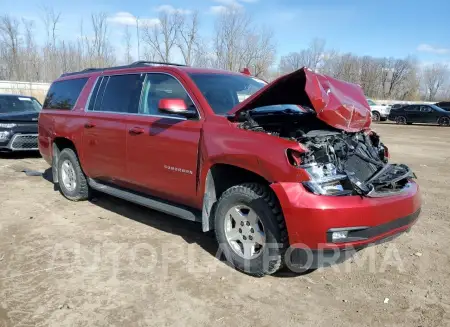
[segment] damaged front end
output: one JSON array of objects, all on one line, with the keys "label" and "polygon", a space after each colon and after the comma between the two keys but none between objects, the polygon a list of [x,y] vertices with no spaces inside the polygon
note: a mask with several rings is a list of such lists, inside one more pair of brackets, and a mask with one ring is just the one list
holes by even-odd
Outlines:
[{"label": "damaged front end", "polygon": [[381,197],[396,194],[408,188],[409,180],[415,176],[406,165],[388,163],[388,149],[381,143],[378,135],[369,129],[371,121],[370,108],[360,86],[316,73],[309,69],[303,68],[289,74],[285,75],[269,84],[235,107],[229,114],[230,120],[240,122],[238,126],[244,129],[266,133],[295,141],[308,150],[302,153],[292,149],[287,150],[288,159],[291,165],[304,169],[308,174],[311,180],[304,183],[305,187],[315,194],[338,195],[359,195],[371,197]]},{"label": "damaged front end", "polygon": [[260,108],[241,113],[238,126],[243,129],[267,133],[271,135],[288,139],[300,144],[307,150],[302,152],[292,149],[287,149],[287,157],[290,164],[306,171],[311,180],[302,183],[308,190],[316,194],[340,196],[349,195],[358,195],[370,197],[380,197],[389,196],[400,193],[406,189],[411,178],[415,177],[412,171],[406,165],[388,163],[388,151],[376,133],[367,129],[356,132],[348,132],[334,128],[317,118],[315,111],[304,106],[292,105],[279,105]]},{"label": "damaged front end", "polygon": [[[320,130],[310,132],[298,138],[298,142],[304,145],[309,151],[297,155],[301,160],[298,167],[306,170],[311,178],[311,181],[305,182],[305,186],[312,192],[317,194],[338,195],[361,195],[371,197],[379,197],[390,196],[403,191],[411,178],[415,177],[413,173],[408,166],[401,164],[388,164],[388,157],[387,148],[381,143],[377,133],[364,131],[353,133],[324,131]],[[291,150],[289,156],[293,155]]]}]

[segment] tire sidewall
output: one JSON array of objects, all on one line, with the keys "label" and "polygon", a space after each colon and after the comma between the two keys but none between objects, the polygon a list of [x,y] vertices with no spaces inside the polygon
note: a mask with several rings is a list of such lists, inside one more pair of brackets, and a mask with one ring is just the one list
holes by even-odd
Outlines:
[{"label": "tire sidewall", "polygon": [[[279,257],[281,252],[281,234],[273,215],[272,211],[263,198],[255,193],[253,197],[241,192],[235,192],[220,199],[215,214],[215,228],[217,240],[219,244],[219,249],[226,257],[229,262],[237,269],[246,273],[261,276],[271,272],[272,261],[276,261]],[[231,247],[227,240],[224,228],[226,215],[230,208],[239,204],[243,204],[253,209],[260,219],[264,227],[266,242],[262,253],[254,259],[245,259],[238,255]]]},{"label": "tire sidewall", "polygon": [[396,119],[396,123],[400,125],[408,124],[407,123],[406,117],[402,116],[398,116]]},{"label": "tire sidewall", "polygon": [[[377,122],[381,121],[381,117],[380,113],[375,111],[376,112],[372,112],[372,121]],[[373,118],[377,117],[376,118],[376,119]]]},{"label": "tire sidewall", "polygon": [[[438,120],[438,124],[441,126],[446,127],[450,125],[449,122],[450,124],[450,118],[445,116],[444,117],[440,117]],[[447,123],[444,123],[445,122]]]},{"label": "tire sidewall", "polygon": [[[75,198],[80,195],[81,187],[81,179],[80,172],[78,168],[79,164],[77,159],[73,152],[67,150],[63,150],[60,154],[58,161],[58,175],[59,187],[61,191],[66,197],[71,198]],[[67,189],[62,181],[62,163],[67,160],[70,161],[75,172],[76,181],[76,185],[75,190],[71,191]]]}]

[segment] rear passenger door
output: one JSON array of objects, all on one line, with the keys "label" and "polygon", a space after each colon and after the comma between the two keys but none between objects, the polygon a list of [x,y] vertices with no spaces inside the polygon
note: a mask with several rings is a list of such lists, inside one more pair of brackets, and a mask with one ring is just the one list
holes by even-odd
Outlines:
[{"label": "rear passenger door", "polygon": [[420,111],[420,107],[417,105],[411,105],[404,108],[407,121],[407,122],[416,123],[420,123],[422,119]]},{"label": "rear passenger door", "polygon": [[107,75],[99,77],[90,98],[90,101],[85,114],[83,141],[84,168],[89,177],[109,182],[118,183],[126,181],[126,153],[127,119],[129,113],[138,113],[139,103],[143,82],[145,74],[123,74],[121,75]]},{"label": "rear passenger door", "polygon": [[200,134],[202,126],[202,119],[199,114],[196,118],[188,119],[181,116],[176,116],[162,113],[158,109],[159,99],[183,99],[189,107],[196,108],[196,106],[181,82],[176,76],[163,73],[147,73],[141,100],[139,115],[130,115],[127,126],[127,172],[128,180],[140,190],[161,198],[194,207],[197,203],[197,169]]}]

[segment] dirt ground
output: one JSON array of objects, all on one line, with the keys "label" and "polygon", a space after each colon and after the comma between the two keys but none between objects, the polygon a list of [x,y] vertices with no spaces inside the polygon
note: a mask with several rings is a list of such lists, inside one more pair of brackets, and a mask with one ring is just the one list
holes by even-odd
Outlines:
[{"label": "dirt ground", "polygon": [[[253,278],[234,270],[215,258],[217,247],[211,235],[202,233],[199,225],[149,210],[106,195],[100,195],[91,202],[74,203],[64,199],[49,181],[50,175],[47,164],[38,156],[0,155],[0,327],[13,326],[347,326],[450,326],[450,188],[450,129],[433,126],[400,126],[379,123],[375,128],[389,147],[393,161],[406,163],[416,171],[423,195],[423,210],[419,220],[412,230],[391,242],[361,251],[354,259],[336,266],[301,275],[285,272],[262,278]],[[43,176],[26,176],[24,168],[44,172]]]}]

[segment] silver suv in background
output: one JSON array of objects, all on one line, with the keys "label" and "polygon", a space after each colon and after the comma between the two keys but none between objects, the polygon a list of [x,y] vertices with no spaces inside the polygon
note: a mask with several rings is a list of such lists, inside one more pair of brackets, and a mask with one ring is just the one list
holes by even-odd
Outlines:
[{"label": "silver suv in background", "polygon": [[369,105],[371,109],[372,119],[372,121],[386,121],[389,115],[391,107],[387,105],[383,104],[379,105],[374,102],[373,100],[369,99],[367,99]]}]

